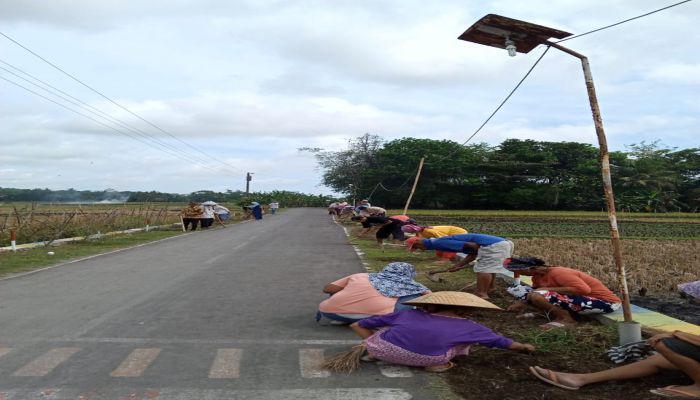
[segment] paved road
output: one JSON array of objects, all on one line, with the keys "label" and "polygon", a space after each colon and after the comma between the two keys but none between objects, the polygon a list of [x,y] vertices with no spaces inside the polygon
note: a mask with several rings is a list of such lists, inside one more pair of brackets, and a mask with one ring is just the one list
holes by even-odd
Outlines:
[{"label": "paved road", "polygon": [[446,398],[437,394],[438,378],[416,369],[383,365],[370,365],[353,375],[337,375],[315,368],[322,355],[346,349],[358,339],[345,327],[319,326],[312,319],[317,305],[324,297],[320,290],[325,283],[363,269],[342,228],[333,223],[322,209],[293,209],[264,219],[182,236],[57,267],[21,277],[0,280],[0,400],[65,399],[97,400],[116,399],[205,400],[232,399],[259,400],[284,399],[364,399],[393,400]]}]

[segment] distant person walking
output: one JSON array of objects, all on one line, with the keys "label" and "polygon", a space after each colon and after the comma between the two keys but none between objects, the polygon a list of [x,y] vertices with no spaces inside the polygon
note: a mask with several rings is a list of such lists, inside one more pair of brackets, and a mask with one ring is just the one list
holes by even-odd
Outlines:
[{"label": "distant person walking", "polygon": [[183,228],[186,232],[191,225],[191,231],[195,231],[199,222],[203,215],[203,210],[197,203],[193,202],[189,202],[188,206],[182,209],[180,214],[182,219],[183,224]]},{"label": "distant person walking", "polygon": [[213,225],[215,212],[214,209],[215,205],[207,204],[202,206],[202,210],[201,227],[203,229],[208,229]]},{"label": "distant person walking", "polygon": [[255,220],[262,220],[263,218],[263,213],[261,205],[257,202],[252,202],[249,207],[251,208],[253,216],[254,216]]},{"label": "distant person walking", "polygon": [[275,201],[274,201],[269,204],[270,211],[272,215],[275,215],[279,207],[279,203]]}]

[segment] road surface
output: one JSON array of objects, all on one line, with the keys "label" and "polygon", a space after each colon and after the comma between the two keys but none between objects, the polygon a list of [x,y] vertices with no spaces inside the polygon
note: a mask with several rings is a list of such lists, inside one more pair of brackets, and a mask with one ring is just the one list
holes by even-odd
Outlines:
[{"label": "road surface", "polygon": [[320,326],[313,320],[318,303],[325,298],[320,289],[328,282],[352,273],[363,272],[362,264],[341,227],[335,224],[322,209],[291,209],[266,218],[190,234],[58,266],[32,274],[0,280],[0,400],[67,399],[94,400],[121,399],[196,400],[361,399],[392,400],[449,398],[437,377],[414,368],[369,364],[353,375],[333,374],[315,367],[323,355],[343,351],[359,341],[347,327]]}]

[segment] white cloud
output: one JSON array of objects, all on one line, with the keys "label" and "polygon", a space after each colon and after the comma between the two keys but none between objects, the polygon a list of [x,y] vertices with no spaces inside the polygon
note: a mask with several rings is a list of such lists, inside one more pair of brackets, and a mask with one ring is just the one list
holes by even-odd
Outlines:
[{"label": "white cloud", "polygon": [[[514,0],[452,2],[416,0],[361,2],[347,0],[249,1],[179,0],[128,1],[0,1],[2,31],[157,126],[205,152],[205,156],[137,118],[70,79],[0,36],[1,58],[179,150],[187,160],[166,153],[149,139],[149,145],[126,137],[0,80],[0,157],[2,186],[179,191],[243,189],[245,172],[255,172],[255,187],[264,190],[280,189],[323,192],[312,154],[296,152],[297,147],[343,148],[349,139],[369,132],[390,140],[407,136],[463,141],[480,125],[538,57],[542,49],[510,59],[503,51],[455,39],[483,14],[495,13],[579,33],[653,10],[661,5],[652,0],[612,0],[602,4],[569,0],[555,0],[542,7]],[[670,146],[697,147],[699,58],[682,38],[694,37],[700,3],[693,2],[562,44],[589,56],[611,149],[623,150],[625,144],[661,139]],[[596,142],[579,60],[552,49],[512,98],[472,142],[498,143],[507,138]]]}]

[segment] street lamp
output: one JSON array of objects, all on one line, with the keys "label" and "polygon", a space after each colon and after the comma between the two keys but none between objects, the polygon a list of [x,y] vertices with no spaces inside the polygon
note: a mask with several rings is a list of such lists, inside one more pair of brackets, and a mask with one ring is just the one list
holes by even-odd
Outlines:
[{"label": "street lamp", "polygon": [[[622,294],[624,322],[634,326],[629,328],[639,330],[639,326],[633,323],[631,308],[625,270],[622,261],[621,246],[616,217],[615,206],[610,173],[610,166],[607,142],[588,60],[585,56],[548,40],[553,37],[559,39],[571,36],[571,33],[493,14],[488,14],[470,27],[461,35],[459,39],[508,50],[510,56],[515,56],[516,52],[527,53],[540,44],[556,48],[581,60],[587,90],[600,150],[601,170],[606,201],[614,260],[617,270],[618,284]],[[621,341],[628,330],[621,328]]]}]

